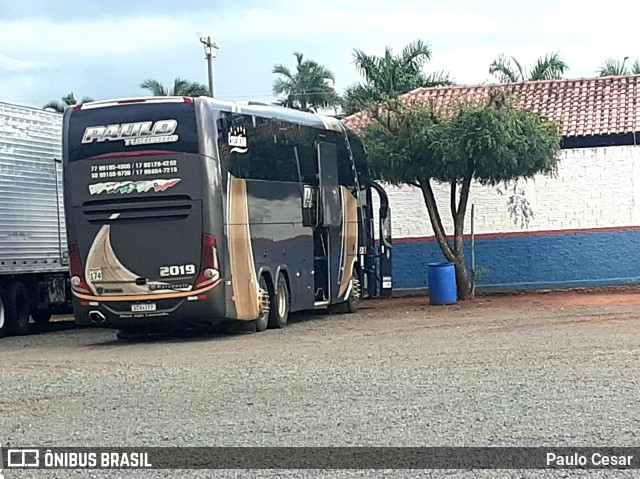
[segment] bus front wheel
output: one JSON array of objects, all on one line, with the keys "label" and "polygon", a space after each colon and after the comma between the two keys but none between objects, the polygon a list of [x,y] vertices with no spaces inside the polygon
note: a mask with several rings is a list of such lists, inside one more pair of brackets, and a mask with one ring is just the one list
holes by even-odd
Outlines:
[{"label": "bus front wheel", "polygon": [[328,309],[330,314],[343,314],[356,313],[359,309],[359,305],[361,294],[361,285],[357,271],[354,271],[351,280],[351,288],[348,299],[346,301],[339,303],[330,305]]},{"label": "bus front wheel", "polygon": [[269,315],[269,321],[268,326],[273,329],[277,328],[282,329],[287,326],[290,309],[290,296],[288,284],[283,274],[279,274],[271,309]]}]

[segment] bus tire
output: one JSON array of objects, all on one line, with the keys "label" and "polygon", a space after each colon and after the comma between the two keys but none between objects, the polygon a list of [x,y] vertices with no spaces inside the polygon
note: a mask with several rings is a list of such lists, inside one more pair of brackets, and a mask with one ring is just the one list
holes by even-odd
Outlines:
[{"label": "bus tire", "polygon": [[359,309],[359,305],[361,294],[361,285],[357,271],[354,270],[351,280],[351,289],[349,297],[346,301],[336,304],[330,305],[328,309],[330,314],[349,314],[356,313]]},{"label": "bus tire", "polygon": [[116,338],[120,341],[127,342],[142,342],[148,338],[148,332],[144,330],[136,328],[126,328],[128,329],[118,330],[116,334]]},{"label": "bus tire", "polygon": [[279,274],[269,315],[269,321],[268,326],[272,329],[283,329],[287,326],[290,309],[290,294],[288,284],[283,274]]},{"label": "bus tire", "polygon": [[28,291],[22,282],[16,281],[9,288],[7,292],[7,303],[6,307],[7,319],[11,333],[15,335],[24,335],[29,333],[29,325],[30,309]]},{"label": "bus tire", "polygon": [[0,288],[0,338],[6,336],[8,332],[8,326],[6,306],[7,305],[6,294],[2,288]]},{"label": "bus tire", "polygon": [[[256,332],[261,332],[267,329],[269,322],[270,312],[273,305],[273,292],[268,283],[264,274],[260,276],[259,283],[261,307],[261,315],[255,322]],[[261,298],[265,291],[269,300]]]},{"label": "bus tire", "polygon": [[50,309],[41,309],[32,311],[31,316],[36,324],[45,324],[49,322],[52,316],[52,313]]}]

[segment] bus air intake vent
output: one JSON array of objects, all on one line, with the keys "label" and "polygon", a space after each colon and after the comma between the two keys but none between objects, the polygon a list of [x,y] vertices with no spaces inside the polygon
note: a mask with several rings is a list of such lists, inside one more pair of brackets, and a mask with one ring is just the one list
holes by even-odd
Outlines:
[{"label": "bus air intake vent", "polygon": [[82,208],[84,216],[90,224],[103,225],[149,222],[172,221],[187,219],[192,207],[192,200],[187,196],[165,196],[161,198],[148,197],[144,198],[117,198],[106,200],[98,200],[85,202]]}]

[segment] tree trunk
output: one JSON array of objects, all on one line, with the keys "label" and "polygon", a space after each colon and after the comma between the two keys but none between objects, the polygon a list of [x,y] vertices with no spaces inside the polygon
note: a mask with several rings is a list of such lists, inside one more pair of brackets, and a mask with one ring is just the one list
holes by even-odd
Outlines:
[{"label": "tree trunk", "polygon": [[433,230],[442,252],[446,259],[454,264],[456,273],[456,283],[459,300],[466,300],[472,298],[472,288],[465,262],[464,247],[464,222],[471,178],[467,177],[463,180],[460,195],[460,201],[457,207],[455,203],[456,195],[456,182],[450,182],[450,200],[451,212],[454,224],[454,239],[452,248],[448,241],[435,198],[429,179],[422,180],[416,185],[421,188],[428,212]]},{"label": "tree trunk", "polygon": [[456,258],[455,267],[456,275],[457,293],[460,300],[466,300],[471,299],[472,295],[472,290],[468,272],[466,266],[464,259],[464,255],[462,252],[461,256]]},{"label": "tree trunk", "polygon": [[442,252],[447,260],[453,262],[455,261],[455,256],[448,243],[445,230],[443,225],[432,188],[430,184],[430,179],[420,180],[419,184],[426,204],[432,228],[440,246]]},{"label": "tree trunk", "polygon": [[432,188],[428,179],[420,181],[419,185],[423,194],[429,215],[432,227],[442,252],[446,259],[454,264],[456,273],[456,281],[459,300],[466,300],[471,298],[471,285],[469,279],[469,274],[466,268],[464,257],[464,240],[463,236],[464,228],[464,217],[466,209],[466,199],[468,198],[468,183],[465,191],[465,182],[461,191],[461,199],[465,199],[465,203],[456,208],[455,205],[455,182],[450,185],[452,189],[451,206],[454,223],[454,243],[452,249],[447,240],[445,229],[442,223],[438,208]]},{"label": "tree trunk", "polygon": [[[465,261],[464,250],[464,223],[472,176],[470,167],[470,173],[467,174],[462,182],[459,203],[453,218],[454,222],[454,252],[455,258],[456,280],[458,292],[458,297],[462,300],[466,300],[472,298],[472,287]],[[452,184],[452,195],[454,186]]]}]

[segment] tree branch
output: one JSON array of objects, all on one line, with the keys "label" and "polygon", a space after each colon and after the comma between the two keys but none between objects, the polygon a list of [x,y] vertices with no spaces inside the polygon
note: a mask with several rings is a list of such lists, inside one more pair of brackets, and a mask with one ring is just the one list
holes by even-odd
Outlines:
[{"label": "tree branch", "polygon": [[457,212],[453,215],[454,225],[454,252],[458,258],[462,257],[464,252],[464,223],[470,190],[473,170],[470,165],[468,172],[463,180],[460,195],[459,206],[458,204]]},{"label": "tree branch", "polygon": [[468,170],[463,180],[462,185],[459,202],[456,214],[454,216],[454,220],[458,222],[458,218],[463,224],[467,206],[470,190],[470,188],[474,170],[474,166],[472,161],[470,161]]},{"label": "tree branch", "polygon": [[457,184],[455,179],[450,181],[450,205],[452,218],[455,218],[457,214],[456,201],[456,194],[457,190],[456,188]]},{"label": "tree branch", "polygon": [[425,181],[420,181],[420,185],[434,232],[444,255],[450,262],[455,262],[455,256],[452,251],[446,237],[445,228],[444,230],[433,191],[428,177]]}]

